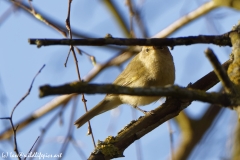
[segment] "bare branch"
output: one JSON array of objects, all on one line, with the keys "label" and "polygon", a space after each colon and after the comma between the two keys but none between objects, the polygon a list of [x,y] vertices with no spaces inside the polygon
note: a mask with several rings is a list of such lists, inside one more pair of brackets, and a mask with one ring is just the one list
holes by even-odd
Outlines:
[{"label": "bare branch", "polygon": [[186,45],[199,44],[197,43],[204,44],[202,43],[209,44],[213,44],[223,46],[231,46],[231,42],[229,36],[230,31],[226,33],[221,35],[218,35],[214,36],[210,35],[188,36],[189,37],[168,38],[150,38],[152,39],[146,38],[139,39],[129,38],[112,38],[114,37],[109,38],[109,37],[104,38],[100,38],[78,39],[29,39],[28,41],[30,44],[37,45],[37,47],[53,45],[72,45],[76,46],[77,45],[93,46],[112,45],[124,45],[133,46],[137,45],[144,46],[173,46],[171,47],[178,45]]},{"label": "bare branch", "polygon": [[[72,32],[70,23],[70,19],[71,7],[72,0],[69,0],[68,7],[68,12],[66,22],[66,27],[69,32],[69,34],[70,38],[68,39],[72,40]],[[80,75],[80,71],[79,69],[77,57],[74,49],[73,45],[70,45],[70,51],[71,51],[74,58],[76,69],[78,77],[79,82],[83,81],[82,80]],[[89,120],[88,123],[88,127],[91,132],[90,133],[94,147],[96,147],[96,145],[94,137],[92,130],[91,124]],[[84,105],[85,110],[86,112],[88,111],[86,102],[87,102],[85,98],[85,96],[82,92],[82,101]],[[62,149],[63,151],[66,146],[67,148],[67,144],[69,143],[66,142]]]},{"label": "bare branch", "polygon": [[234,94],[235,92],[234,88],[233,87],[232,83],[228,76],[226,71],[223,68],[217,58],[213,52],[209,47],[205,52],[206,55],[210,61],[213,67],[216,74],[223,85],[224,88],[227,93],[231,93]]},{"label": "bare branch", "polygon": [[40,97],[43,97],[49,95],[70,94],[75,93],[79,93],[94,94],[98,93],[105,94],[120,94],[144,96],[169,96],[177,98],[193,100],[197,100],[214,104],[231,106],[234,105],[240,105],[240,101],[237,96],[232,95],[228,94],[215,93],[215,92],[208,93],[202,90],[196,90],[189,88],[180,87],[175,85],[173,86],[160,87],[142,88],[134,88],[116,85],[110,84],[90,84],[79,82],[73,82],[75,83],[66,84],[62,86],[50,87],[52,86],[47,85],[40,87]]}]

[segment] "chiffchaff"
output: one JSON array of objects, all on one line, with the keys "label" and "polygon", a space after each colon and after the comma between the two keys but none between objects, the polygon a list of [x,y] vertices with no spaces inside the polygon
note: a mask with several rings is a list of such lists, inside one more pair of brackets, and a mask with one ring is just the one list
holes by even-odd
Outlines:
[{"label": "chiffchaff", "polygon": [[[144,46],[141,52],[134,57],[120,75],[116,79],[113,84],[130,87],[161,87],[167,85],[173,84],[175,79],[175,69],[174,65],[173,58],[167,46],[162,47],[156,46]],[[143,106],[151,103],[160,99],[160,96],[140,96],[124,95],[108,94],[104,99],[93,108],[87,112],[75,122],[76,127],[78,128],[94,117],[109,110],[113,109],[117,107],[122,104],[128,104],[134,107],[139,109],[138,106]]]}]

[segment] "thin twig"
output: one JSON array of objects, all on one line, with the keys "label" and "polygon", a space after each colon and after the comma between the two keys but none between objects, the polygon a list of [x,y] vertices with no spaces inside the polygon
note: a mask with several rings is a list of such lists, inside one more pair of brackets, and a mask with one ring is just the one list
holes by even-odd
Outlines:
[{"label": "thin twig", "polygon": [[[65,155],[64,153],[65,153],[70,141],[71,141],[73,134],[72,136],[73,132],[73,126],[76,109],[78,100],[79,99],[75,98],[74,101],[71,114],[70,117],[69,126],[67,130],[68,131],[63,143],[62,147],[61,148],[59,153],[63,153],[62,154]],[[63,158],[62,156],[61,158]]]},{"label": "thin twig", "polygon": [[30,8],[31,8],[33,16],[34,15],[36,15],[36,13],[32,5],[31,0],[28,0]]},{"label": "thin twig", "polygon": [[12,111],[11,114],[10,118],[11,117],[12,119],[13,115],[13,114],[18,105],[29,95],[31,90],[36,77],[39,75],[37,74],[41,74],[40,73],[45,66],[45,63],[34,77],[31,83],[30,87],[27,92],[15,106]]},{"label": "thin twig", "polygon": [[71,50],[69,50],[66,60],[64,64],[65,67],[67,67],[67,63],[71,52],[69,51]]},{"label": "thin twig", "polygon": [[[65,31],[65,27],[64,29],[63,26],[59,24],[58,23],[53,21],[53,20],[48,18],[44,16],[40,12],[36,11],[36,9],[32,7],[30,0],[29,3],[30,7],[25,4],[22,2],[15,1],[11,1],[14,5],[22,9],[36,18],[36,19],[41,21],[48,26],[49,26],[60,33],[63,37],[67,38],[67,35]],[[76,32],[78,31],[74,31],[74,33],[71,28],[71,34],[77,37],[91,37],[88,35],[82,35],[78,33]],[[81,54],[80,48],[79,50],[76,46],[75,48],[80,54]],[[87,54],[86,55],[90,58],[92,57]],[[65,65],[66,67],[66,62]],[[115,49],[117,49],[116,47]]]},{"label": "thin twig", "polygon": [[18,1],[12,1],[10,2],[19,7],[20,7],[29,13],[37,19],[49,26],[56,30],[57,31],[64,36],[66,36],[65,30],[64,32],[59,26],[58,26],[53,23],[38,12],[37,13],[36,9],[32,10],[32,7],[29,7],[23,3]]},{"label": "thin twig", "polygon": [[[68,13],[66,21],[66,28],[67,28],[69,32],[70,40],[72,40],[72,34],[71,29],[70,18],[71,8],[71,4],[72,0],[69,0],[68,7]],[[83,81],[82,80],[80,74],[78,63],[78,62],[75,51],[73,45],[70,45],[70,51],[72,52],[74,59],[76,67],[78,78],[79,82]],[[91,134],[92,139],[94,147],[96,147],[96,143],[95,142],[94,137],[91,126],[90,121],[88,121],[88,129],[89,127],[88,133]],[[83,93],[82,94],[82,101],[84,105],[85,110],[86,112],[88,111],[86,103],[87,102]]]},{"label": "thin twig", "polygon": [[[30,149],[27,155],[29,155],[35,145],[40,137],[38,136],[34,143]],[[23,159],[26,160],[27,156]]]},{"label": "thin twig", "polygon": [[[33,112],[31,115],[17,123],[18,127],[18,131],[24,128],[30,124],[34,122],[42,117],[48,113],[49,113],[57,108],[57,107],[68,103],[72,97],[76,96],[74,94],[72,95],[67,95],[59,96]],[[4,139],[8,139],[12,136],[13,132],[12,131],[12,127],[8,128],[0,134],[0,140]]]},{"label": "thin twig", "polygon": [[14,140],[14,151],[15,151],[17,155],[19,160],[21,160],[21,159],[18,149],[17,142],[16,133],[18,128],[18,124],[16,128],[15,127],[13,123],[12,117],[13,119],[13,114],[15,110],[18,106],[30,93],[34,82],[36,77],[37,77],[45,66],[44,64],[34,77],[27,92],[14,107],[12,110],[11,114],[9,118],[3,117],[5,118],[0,118],[1,119],[9,119],[10,121],[11,126],[12,128]]},{"label": "thin twig", "polygon": [[[57,120],[58,116],[62,111],[63,113],[63,109],[62,109],[58,111],[49,121],[45,126],[45,127],[41,129],[41,135],[39,137],[38,142],[35,146],[33,152],[36,152],[40,146],[43,141],[43,139],[49,129],[53,123]],[[33,157],[29,158],[31,159],[35,158]],[[65,108],[67,107],[62,107]]]}]

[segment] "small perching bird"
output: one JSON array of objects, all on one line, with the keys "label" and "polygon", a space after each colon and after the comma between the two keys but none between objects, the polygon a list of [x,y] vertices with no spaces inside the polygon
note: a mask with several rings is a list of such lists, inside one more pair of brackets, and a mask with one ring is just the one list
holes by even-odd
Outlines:
[{"label": "small perching bird", "polygon": [[[174,65],[173,58],[167,46],[162,47],[156,46],[144,46],[141,52],[134,57],[127,66],[122,72],[116,79],[113,83],[114,84],[129,87],[160,87],[173,84],[175,79],[175,69]],[[76,127],[78,128],[94,117],[109,110],[113,109],[117,107],[122,104],[128,104],[140,110],[142,110],[137,107],[146,105],[159,100],[162,96],[141,96],[123,95],[109,94],[93,108],[87,112],[81,117],[77,120],[75,122]]]}]

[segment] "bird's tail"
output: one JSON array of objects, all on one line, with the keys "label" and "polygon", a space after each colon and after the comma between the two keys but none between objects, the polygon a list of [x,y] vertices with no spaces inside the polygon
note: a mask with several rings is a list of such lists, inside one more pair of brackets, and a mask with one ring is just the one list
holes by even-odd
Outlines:
[{"label": "bird's tail", "polygon": [[108,99],[106,98],[104,99],[100,102],[93,108],[84,114],[83,116],[76,120],[74,126],[75,124],[77,128],[81,127],[81,126],[94,117],[98,115],[114,108],[115,108],[121,104],[120,100],[116,97],[117,98],[113,97],[111,98],[113,99]]}]

